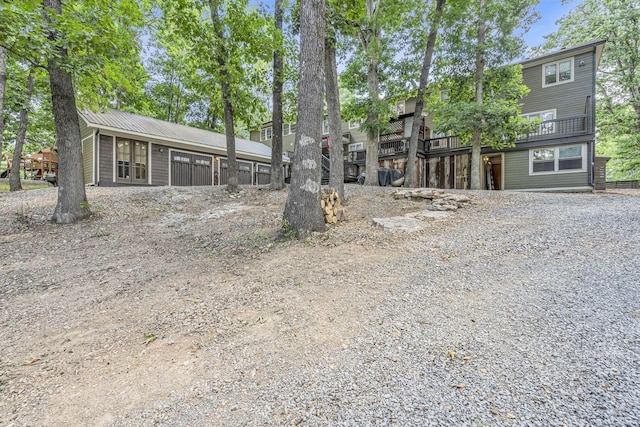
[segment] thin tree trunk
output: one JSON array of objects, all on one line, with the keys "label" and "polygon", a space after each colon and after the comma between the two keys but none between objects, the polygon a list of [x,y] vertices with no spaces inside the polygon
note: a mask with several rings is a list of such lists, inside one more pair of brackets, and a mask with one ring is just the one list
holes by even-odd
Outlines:
[{"label": "thin tree trunk", "polygon": [[424,108],[426,91],[437,34],[443,7],[445,0],[436,0],[436,8],[430,24],[430,32],[428,38],[419,84],[409,144],[408,158],[405,177],[405,187],[416,187],[418,182],[417,171],[417,158],[418,136],[422,123],[422,113]]},{"label": "thin tree trunk", "polygon": [[305,239],[311,231],[325,231],[324,218],[320,207],[321,153],[321,137],[323,114],[323,103],[325,16],[325,0],[301,0],[300,7],[300,70],[299,79],[298,116],[291,182],[284,211],[285,227],[294,231],[299,239]]},{"label": "thin tree trunk", "polygon": [[[22,155],[23,147],[26,136],[28,120],[28,115],[35,83],[34,69],[31,68],[28,75],[25,99],[20,112],[19,122],[19,126],[16,138],[13,157],[14,161],[14,166],[12,169],[9,177],[10,191],[17,191],[22,190],[20,179],[20,159]],[[15,167],[15,159],[18,159],[18,167]]]},{"label": "thin tree trunk", "polygon": [[[486,30],[486,23],[482,15],[486,4],[486,0],[479,0],[479,17],[476,59],[476,103],[478,107],[482,107],[483,101],[484,60],[484,55],[483,51],[485,42]],[[474,130],[472,143],[471,190],[477,190],[481,189],[480,181],[481,171],[480,154],[481,156],[481,131],[479,128]]]},{"label": "thin tree trunk", "polygon": [[209,2],[213,27],[219,46],[215,53],[217,62],[220,69],[221,83],[221,90],[223,102],[226,143],[227,149],[227,170],[228,178],[227,191],[230,193],[238,193],[238,167],[236,158],[234,120],[233,115],[232,94],[226,60],[227,54],[224,46],[225,38],[218,12],[218,3],[211,0]]},{"label": "thin tree trunk", "polygon": [[336,190],[341,199],[344,199],[344,167],[342,138],[340,105],[337,70],[335,39],[331,40],[328,36],[325,39],[325,84],[327,107],[329,130],[330,152],[330,172],[329,185]]},{"label": "thin tree trunk", "polygon": [[[57,204],[52,217],[52,222],[67,224],[86,218],[91,214],[87,202],[84,183],[82,148],[81,136],[73,86],[71,75],[60,66],[65,62],[67,55],[66,49],[58,45],[57,50],[58,56],[50,59],[47,66],[49,73],[53,112],[56,131],[59,160],[58,177],[58,197]],[[60,15],[62,11],[61,0],[43,0],[46,21],[51,23],[55,15]],[[58,37],[55,32],[51,31],[48,37],[53,41],[57,41]]]},{"label": "thin tree trunk", "polygon": [[176,96],[176,103],[174,113],[173,122],[175,123],[179,123],[180,113],[180,108],[181,104],[182,92],[180,84],[180,80],[178,79],[177,83],[175,86],[177,91]]},{"label": "thin tree trunk", "polygon": [[[283,86],[283,60],[280,51],[281,45],[274,49],[273,58],[274,75],[273,80],[273,104],[272,127],[273,132],[272,137],[272,148],[270,182],[270,190],[280,190],[284,188],[284,181],[282,155],[283,151],[282,133],[283,123],[282,98]],[[283,17],[282,0],[276,0],[274,6],[274,15],[276,32],[275,37],[280,37],[282,32],[283,22]]]},{"label": "thin tree trunk", "polygon": [[2,158],[3,136],[4,126],[4,108],[5,90],[7,77],[6,72],[6,66],[7,56],[6,49],[0,45],[0,161]]},{"label": "thin tree trunk", "polygon": [[[379,100],[379,80],[378,57],[377,51],[379,47],[380,31],[374,24],[373,28],[369,30],[371,33],[367,45],[366,53],[368,65],[367,80],[368,93],[371,105],[375,105]],[[366,177],[364,185],[375,186],[379,185],[378,173],[379,137],[379,132],[371,129],[367,133],[366,164]],[[378,123],[379,115],[374,109],[370,108],[367,114],[367,121],[370,123]],[[367,17],[371,19],[375,12],[373,0],[366,0]],[[372,48],[371,44],[372,40],[375,46]]]},{"label": "thin tree trunk", "polygon": [[171,74],[169,82],[169,96],[167,110],[167,121],[172,122],[172,118],[173,96],[173,87],[174,73],[173,68],[172,66]]}]

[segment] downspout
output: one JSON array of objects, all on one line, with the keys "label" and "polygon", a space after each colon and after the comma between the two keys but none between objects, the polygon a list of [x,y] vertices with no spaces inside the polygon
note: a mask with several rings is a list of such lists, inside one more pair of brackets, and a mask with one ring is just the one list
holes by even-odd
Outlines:
[{"label": "downspout", "polygon": [[592,70],[592,95],[589,101],[589,115],[588,119],[590,122],[590,130],[593,136],[591,143],[591,166],[589,176],[589,184],[595,192],[595,146],[596,142],[595,129],[595,121],[596,113],[595,98],[597,66],[597,46],[594,46],[592,56],[592,61],[593,65]]}]

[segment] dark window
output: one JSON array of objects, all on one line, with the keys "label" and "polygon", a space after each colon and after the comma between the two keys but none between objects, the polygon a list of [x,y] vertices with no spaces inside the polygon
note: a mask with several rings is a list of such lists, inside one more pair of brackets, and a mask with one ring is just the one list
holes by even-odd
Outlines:
[{"label": "dark window", "polygon": [[147,174],[148,156],[147,151],[148,143],[122,138],[117,138],[116,158],[117,168],[117,182],[142,183],[147,183]]}]

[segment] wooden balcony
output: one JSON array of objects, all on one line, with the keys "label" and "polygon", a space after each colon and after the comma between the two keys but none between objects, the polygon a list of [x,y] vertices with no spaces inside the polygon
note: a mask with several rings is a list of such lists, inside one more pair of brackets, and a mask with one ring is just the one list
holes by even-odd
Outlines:
[{"label": "wooden balcony", "polygon": [[[565,118],[545,121],[539,124],[534,131],[520,137],[516,142],[517,143],[548,139],[554,139],[585,134],[593,132],[590,119],[588,114]],[[430,152],[439,151],[453,151],[460,149],[468,148],[469,145],[462,145],[458,136],[445,136],[447,137],[433,138],[425,141]]]},{"label": "wooden balcony", "polygon": [[543,122],[538,125],[536,130],[520,138],[517,142],[551,138],[557,138],[576,135],[585,134],[590,132],[589,120],[587,114],[575,116],[566,118],[549,120]]},{"label": "wooden balcony", "polygon": [[[408,141],[408,137],[405,137],[405,132],[407,135],[410,131],[410,126],[412,123],[412,121],[405,119],[399,119],[392,121],[389,125],[389,130],[385,132],[380,134],[380,144],[393,141],[397,141],[407,139]],[[428,129],[423,125],[419,131],[418,139],[424,140],[428,133]]]},{"label": "wooden balcony", "polygon": [[[379,152],[378,154],[379,158],[391,157],[399,155],[407,155],[409,144],[409,138],[398,140],[379,143]],[[348,151],[344,153],[344,162],[349,164],[364,165],[366,162],[366,150],[359,150],[355,151]],[[418,140],[418,152],[425,153],[426,140]]]}]

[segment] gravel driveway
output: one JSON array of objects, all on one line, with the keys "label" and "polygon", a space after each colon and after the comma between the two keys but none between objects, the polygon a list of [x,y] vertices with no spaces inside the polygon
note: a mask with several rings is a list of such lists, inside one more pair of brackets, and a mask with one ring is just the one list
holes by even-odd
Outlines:
[{"label": "gravel driveway", "polygon": [[[40,225],[36,219],[19,230],[12,224],[0,242],[30,249],[28,241],[38,232],[65,239],[92,260],[94,268],[77,284],[47,288],[34,279],[32,286],[13,280],[25,259],[18,257],[2,260],[0,279],[1,332],[0,425],[24,425],[201,426],[208,425],[413,426],[438,425],[640,426],[640,192],[585,194],[541,194],[498,192],[465,192],[473,202],[443,221],[432,221],[425,231],[392,234],[372,227],[370,218],[416,211],[425,207],[413,201],[392,199],[389,189],[347,187],[349,221],[303,243],[275,239],[285,195],[250,190],[235,200],[220,192],[170,189],[134,191],[98,189],[88,195],[105,210],[101,217],[68,228]],[[146,264],[164,253],[145,246],[146,255],[121,276],[117,260],[96,252],[120,240],[117,201],[134,199],[142,211],[122,213],[141,234],[146,245],[171,243],[174,257],[183,253],[183,262],[173,264],[165,258]],[[77,344],[98,352],[78,362],[73,379],[72,359],[56,346],[64,337],[58,332],[81,325],[90,332]],[[194,222],[190,225],[165,225],[176,213],[169,201],[186,201],[181,212]],[[21,218],[41,218],[52,203],[27,208]],[[39,347],[49,348],[40,367],[24,365]],[[26,304],[45,293],[51,305],[30,313]],[[60,255],[59,269],[69,282],[76,272],[63,273],[73,255]],[[140,343],[143,330],[157,332],[157,340],[145,346]],[[10,207],[0,212],[0,220],[11,219]],[[230,214],[215,216],[211,209],[216,206]],[[75,309],[74,322],[61,313]],[[49,330],[38,329],[48,319],[53,323]],[[121,281],[135,273],[125,289]],[[29,323],[14,320],[30,314]],[[17,200],[2,195],[1,203]],[[26,404],[30,392],[35,404]]]}]

